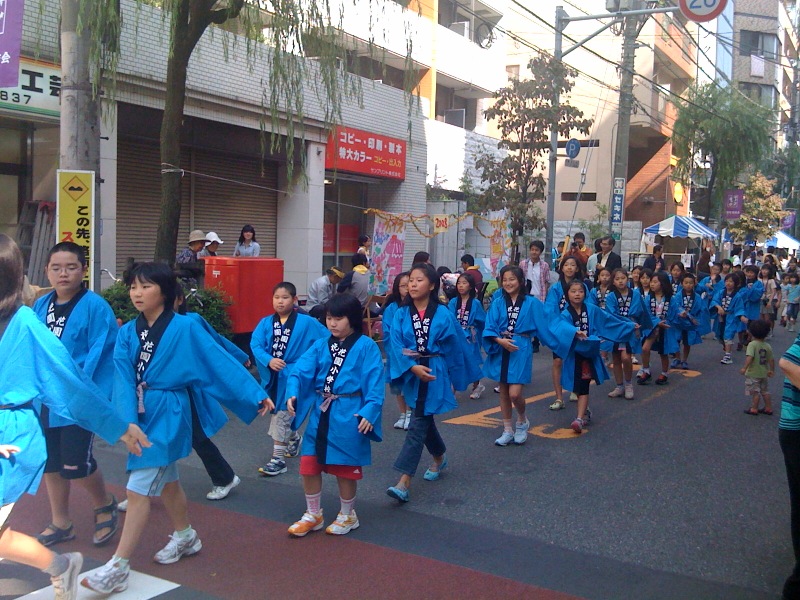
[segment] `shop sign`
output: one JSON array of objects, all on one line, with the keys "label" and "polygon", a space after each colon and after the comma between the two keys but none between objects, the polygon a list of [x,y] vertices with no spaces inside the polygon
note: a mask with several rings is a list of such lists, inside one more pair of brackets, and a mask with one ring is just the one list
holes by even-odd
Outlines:
[{"label": "shop sign", "polygon": [[337,126],[329,138],[326,148],[325,169],[367,175],[382,178],[405,180],[407,142],[402,140],[349,127]]},{"label": "shop sign", "polygon": [[84,247],[89,268],[84,280],[91,290],[93,279],[93,256],[94,252],[93,235],[94,211],[94,189],[95,171],[77,171],[57,170],[57,236],[56,243],[65,242],[73,242]]},{"label": "shop sign", "polygon": [[0,87],[5,88],[16,86],[18,82],[22,35],[24,0],[0,0]]},{"label": "shop sign", "polygon": [[14,87],[0,89],[0,108],[43,115],[58,117],[60,112],[61,69],[57,66],[25,59],[22,59],[19,65],[19,83]]}]

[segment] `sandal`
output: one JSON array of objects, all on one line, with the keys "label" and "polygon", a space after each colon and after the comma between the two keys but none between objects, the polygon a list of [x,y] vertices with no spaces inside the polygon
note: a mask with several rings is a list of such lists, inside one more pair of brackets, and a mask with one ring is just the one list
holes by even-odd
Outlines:
[{"label": "sandal", "polygon": [[565,407],[564,402],[560,399],[556,399],[554,402],[549,405],[549,409],[554,411],[564,409]]},{"label": "sandal", "polygon": [[54,532],[49,534],[43,533],[37,535],[37,539],[43,546],[47,547],[59,543],[69,541],[75,538],[75,535],[72,524],[65,528],[60,528],[51,523],[44,530],[50,529]]},{"label": "sandal", "polygon": [[93,544],[97,547],[108,542],[116,533],[118,529],[118,514],[117,501],[116,497],[112,494],[112,501],[106,506],[94,510],[95,517],[105,514],[110,515],[110,519],[95,524],[95,532],[98,532],[104,529],[111,529],[108,533],[98,538],[96,533],[93,539]]},{"label": "sandal", "polygon": [[758,410],[759,413],[771,416],[773,415],[773,410],[764,408]]},{"label": "sandal", "polygon": [[758,416],[759,412],[762,412],[754,409],[745,409],[743,412],[748,415],[754,416]]}]

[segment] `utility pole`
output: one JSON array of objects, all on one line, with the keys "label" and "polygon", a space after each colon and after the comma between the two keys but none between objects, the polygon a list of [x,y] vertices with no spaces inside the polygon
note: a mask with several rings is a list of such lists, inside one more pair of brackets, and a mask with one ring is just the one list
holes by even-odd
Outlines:
[{"label": "utility pole", "polygon": [[61,0],[61,51],[62,83],[60,93],[61,106],[60,119],[60,168],[66,170],[86,170],[95,172],[95,217],[92,233],[95,251],[90,258],[94,263],[94,288],[99,290],[100,264],[99,260],[100,206],[99,187],[100,137],[97,101],[93,98],[89,67],[90,32],[85,29],[78,31],[79,15],[81,0]]}]

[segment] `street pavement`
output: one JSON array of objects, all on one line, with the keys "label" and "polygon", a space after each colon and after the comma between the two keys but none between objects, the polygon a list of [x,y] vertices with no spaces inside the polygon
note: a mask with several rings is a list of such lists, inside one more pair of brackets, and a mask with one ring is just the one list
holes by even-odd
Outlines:
[{"label": "street pavement", "polygon": [[[777,435],[782,377],[777,374],[771,382],[776,416],[745,416],[743,352],[735,353],[735,365],[720,365],[721,347],[710,340],[693,351],[688,372],[673,372],[668,386],[637,386],[634,401],[606,398],[611,382],[591,390],[592,423],[580,437],[569,430],[576,404],[556,413],[547,409],[552,400],[551,353],[545,349],[534,357],[534,382],[525,388],[532,434],[525,446],[495,447],[492,442],[500,433],[496,394],[488,387],[481,400],[463,399],[459,408],[438,421],[447,446],[450,468],[437,483],[415,478],[409,504],[399,505],[384,494],[398,478],[392,467],[404,434],[391,428],[398,412],[388,394],[383,417],[384,443],[373,445],[373,461],[359,487],[357,508],[362,527],[342,539],[317,533],[300,540],[288,539],[285,528],[303,514],[304,502],[297,459],[289,459],[289,473],[265,480],[255,470],[271,456],[266,418],[248,427],[233,420],[215,439],[244,482],[222,503],[204,500],[211,484],[195,455],[182,462],[181,477],[191,502],[192,520],[205,544],[201,554],[166,567],[152,563],[149,557],[165,543],[170,530],[163,507],[157,506],[132,566],[153,578],[154,591],[125,597],[192,598],[269,598],[287,595],[314,598],[465,598],[720,599],[779,598],[782,582],[792,567],[788,493]],[[0,562],[0,599],[21,597],[47,598],[47,578],[28,568]],[[82,490],[75,490],[72,502],[79,538],[58,548],[86,552],[86,569],[97,567],[111,555],[114,545],[99,550],[90,545],[91,513]],[[14,510],[14,527],[36,534],[49,520],[44,489],[35,497],[25,497]],[[114,492],[122,495],[125,480],[123,447],[101,446],[96,452]],[[335,481],[326,477],[322,502],[328,522],[339,510]],[[777,360],[796,335],[778,327],[772,343]]]}]

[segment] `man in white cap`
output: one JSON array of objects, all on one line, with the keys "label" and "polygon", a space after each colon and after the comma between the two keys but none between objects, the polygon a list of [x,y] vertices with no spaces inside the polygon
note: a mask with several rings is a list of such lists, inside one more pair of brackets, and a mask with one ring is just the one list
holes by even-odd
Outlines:
[{"label": "man in white cap", "polygon": [[198,254],[198,258],[211,257],[217,256],[217,251],[220,245],[224,243],[220,238],[216,232],[211,231],[205,236],[207,240],[203,249]]}]

